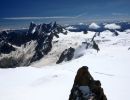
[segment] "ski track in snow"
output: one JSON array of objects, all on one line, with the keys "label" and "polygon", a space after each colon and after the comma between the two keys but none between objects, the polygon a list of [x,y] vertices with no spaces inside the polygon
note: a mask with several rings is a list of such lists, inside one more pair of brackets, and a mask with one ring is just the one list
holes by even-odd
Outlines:
[{"label": "ski track in snow", "polygon": [[41,60],[34,63],[31,66],[27,67],[22,67],[11,69],[12,68],[6,69],[0,69],[0,100],[68,100],[69,96],[77,70],[81,67],[85,65],[89,67],[89,70],[92,75],[96,80],[100,80],[105,93],[108,99],[109,100],[129,100],[130,98],[129,94],[130,92],[130,86],[129,88],[130,80],[130,66],[129,68],[130,63],[129,58],[130,60],[130,50],[127,49],[130,47],[130,34],[126,34],[125,32],[121,32],[119,33],[120,35],[116,37],[111,35],[113,34],[105,30],[105,32],[102,32],[100,37],[95,38],[96,42],[98,42],[100,50],[99,52],[98,52],[92,49],[85,50],[83,53],[84,55],[81,57],[68,62],[64,62],[60,64],[56,65],[55,63],[57,60],[61,52],[65,49],[71,46],[71,47],[78,48],[81,44],[81,42],[83,42],[92,37],[95,33],[90,31],[87,35],[82,33],[83,32],[75,33],[71,32],[67,35],[63,35],[61,34],[59,39],[54,38],[54,41],[60,41],[53,45],[52,51],[42,59]]}]

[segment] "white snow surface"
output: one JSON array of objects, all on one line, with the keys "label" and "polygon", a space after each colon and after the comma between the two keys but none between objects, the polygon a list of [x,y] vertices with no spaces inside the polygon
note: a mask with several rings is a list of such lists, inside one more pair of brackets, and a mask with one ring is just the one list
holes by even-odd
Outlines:
[{"label": "white snow surface", "polygon": [[95,23],[91,23],[89,26],[90,29],[97,29],[101,27]]},{"label": "white snow surface", "polygon": [[73,26],[70,26],[66,27],[67,30],[72,29],[77,29]]},{"label": "white snow surface", "polygon": [[[82,47],[82,42],[86,41],[92,38],[92,36],[96,33],[94,32],[90,32],[89,30],[88,34],[83,34],[83,32],[76,32],[78,33],[71,32],[67,35],[60,35],[60,38],[54,38],[53,42],[58,40],[59,42],[54,43],[53,46],[52,51],[44,58],[32,64],[31,66],[27,67],[19,67],[11,69],[0,69],[0,100],[68,100],[69,96],[74,80],[76,74],[78,69],[83,66],[88,66],[91,74],[94,78],[96,80],[100,80],[105,93],[108,99],[109,100],[129,100],[130,98],[129,94],[130,92],[130,86],[129,88],[130,80],[130,72],[129,74],[130,68],[130,50],[127,49],[130,47],[130,35],[125,32],[118,32],[120,36],[113,36],[112,33],[106,31],[102,32],[100,37],[96,37],[95,40],[98,43],[100,50],[97,54],[97,51],[90,48],[90,49],[85,50],[85,48],[83,48],[79,50],[80,46]],[[83,50],[83,54],[81,57],[68,62],[64,62],[60,64],[56,65],[55,62],[62,51],[70,46],[76,48],[77,52],[82,52]]]},{"label": "white snow surface", "polygon": [[120,29],[121,27],[121,26],[114,23],[110,23],[112,24],[106,24],[104,27],[107,29]]},{"label": "white snow surface", "polygon": [[126,29],[128,30],[125,30],[128,35],[130,33],[130,29]]}]

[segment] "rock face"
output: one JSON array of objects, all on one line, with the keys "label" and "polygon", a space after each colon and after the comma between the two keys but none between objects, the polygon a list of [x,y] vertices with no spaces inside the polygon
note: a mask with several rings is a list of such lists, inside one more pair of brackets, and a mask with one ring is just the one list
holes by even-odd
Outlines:
[{"label": "rock face", "polygon": [[97,50],[97,52],[100,50],[98,45],[97,45],[95,41],[93,41],[93,49]]},{"label": "rock face", "polygon": [[10,45],[7,43],[3,41],[1,42],[0,43],[0,54],[3,53],[3,54],[7,54],[11,52],[11,51],[15,51],[15,48],[11,45]]},{"label": "rock face", "polygon": [[[60,25],[55,22],[56,23],[52,23],[46,24],[45,23],[37,25],[36,24],[31,22],[29,28],[30,29],[18,30],[9,30],[0,32],[0,67],[2,68],[6,68],[14,66],[26,66],[33,62],[38,60],[45,56],[46,55],[51,51],[52,47],[52,41],[54,36],[58,38],[59,37],[59,33],[67,34],[67,31]],[[20,59],[20,62],[14,60],[17,60]],[[6,62],[9,64],[5,64],[7,59],[8,62]],[[3,61],[4,63],[4,64],[2,63]],[[8,55],[3,55],[6,54]],[[15,62],[17,63],[14,63]]]},{"label": "rock face", "polygon": [[64,50],[59,58],[59,59],[56,63],[58,64],[64,61],[69,61],[73,58],[75,49],[71,47],[68,49],[66,49]]},{"label": "rock face", "polygon": [[[36,25],[31,23],[30,26],[29,30],[30,30],[31,33],[32,31],[33,36],[32,34],[32,39],[37,40],[38,45],[37,45],[35,49],[36,53],[34,55],[31,60],[31,62],[41,59],[43,56],[48,54],[52,48],[52,41],[54,36],[58,38],[59,38],[59,35],[57,34],[61,33],[66,34],[66,31],[63,31],[63,27],[57,24],[56,25],[56,21],[54,24],[50,23],[51,24],[43,24],[36,26]],[[29,31],[27,32],[30,34]]]},{"label": "rock face", "polygon": [[78,71],[74,81],[73,88],[72,86],[71,92],[69,98],[69,100],[107,100],[107,99],[103,91],[103,87],[102,89],[101,84],[99,80],[94,80],[90,73],[89,74],[88,67],[86,66],[82,66],[84,67],[81,67]]}]

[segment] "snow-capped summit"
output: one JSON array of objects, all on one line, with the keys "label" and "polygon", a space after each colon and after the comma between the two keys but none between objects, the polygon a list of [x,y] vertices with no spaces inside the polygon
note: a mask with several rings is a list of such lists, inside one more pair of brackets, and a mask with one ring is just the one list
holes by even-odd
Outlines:
[{"label": "snow-capped summit", "polygon": [[69,26],[65,28],[68,30],[70,30],[77,29],[73,26]]},{"label": "snow-capped summit", "polygon": [[89,26],[90,29],[97,29],[101,27],[99,25],[95,23],[91,23]]},{"label": "snow-capped summit", "polygon": [[79,23],[79,25],[85,25],[85,23]]},{"label": "snow-capped summit", "polygon": [[104,27],[104,28],[109,29],[114,29],[112,30],[119,29],[121,28],[121,26],[114,23],[110,24],[106,24]]}]

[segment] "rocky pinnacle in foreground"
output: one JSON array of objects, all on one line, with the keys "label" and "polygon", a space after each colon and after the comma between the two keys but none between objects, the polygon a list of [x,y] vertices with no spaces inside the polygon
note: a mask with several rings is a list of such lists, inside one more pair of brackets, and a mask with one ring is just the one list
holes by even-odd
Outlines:
[{"label": "rocky pinnacle in foreground", "polygon": [[102,86],[101,88],[101,84],[99,80],[94,80],[90,73],[89,74],[88,67],[86,66],[82,66],[84,67],[81,67],[78,71],[74,81],[73,88],[72,86],[70,97],[69,95],[69,100],[107,100],[106,96],[105,95]]}]

